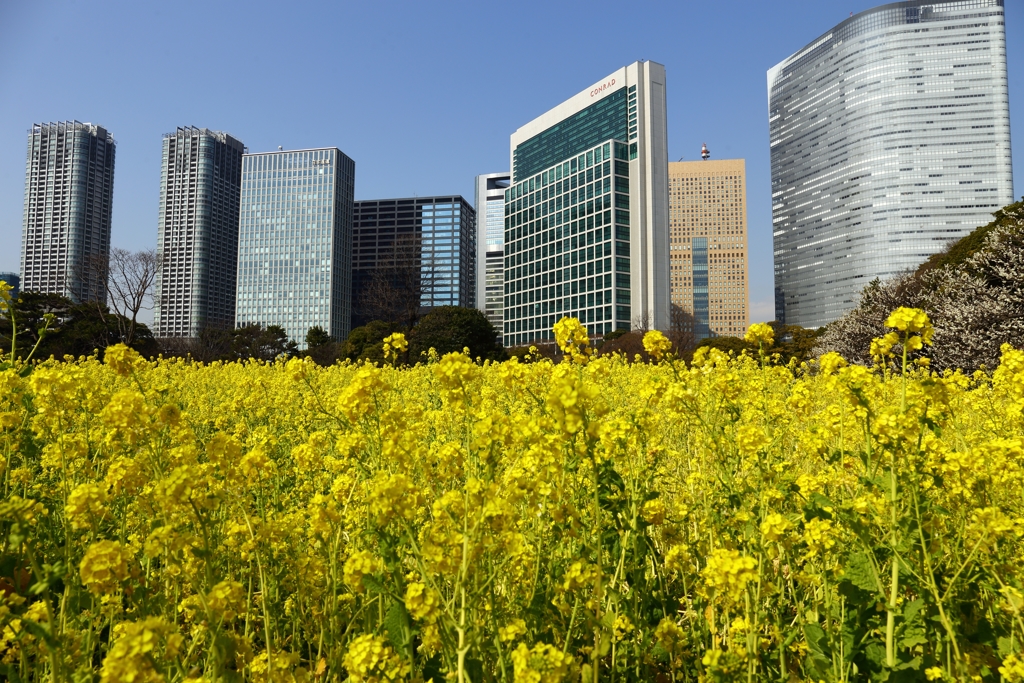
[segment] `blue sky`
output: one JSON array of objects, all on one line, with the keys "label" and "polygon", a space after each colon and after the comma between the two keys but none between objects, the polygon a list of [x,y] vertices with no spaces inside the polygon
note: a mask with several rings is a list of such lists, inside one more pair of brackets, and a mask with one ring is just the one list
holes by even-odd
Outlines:
[{"label": "blue sky", "polygon": [[[508,169],[509,135],[519,126],[625,64],[644,58],[666,65],[670,159],[696,159],[704,141],[715,158],[745,158],[747,164],[752,322],[773,318],[770,182],[765,71],[845,18],[881,3],[874,0],[737,0],[733,2],[443,2],[190,2],[0,0],[0,270],[18,270],[24,186],[26,132],[34,122],[74,119],[103,124],[117,139],[112,243],[135,250],[155,246],[161,135],[185,124],[228,131],[254,151],[336,145],[356,161],[356,199],[455,193],[472,199],[474,175]],[[1018,198],[1024,190],[1024,1],[1007,0],[1006,15],[1011,119]]]}]

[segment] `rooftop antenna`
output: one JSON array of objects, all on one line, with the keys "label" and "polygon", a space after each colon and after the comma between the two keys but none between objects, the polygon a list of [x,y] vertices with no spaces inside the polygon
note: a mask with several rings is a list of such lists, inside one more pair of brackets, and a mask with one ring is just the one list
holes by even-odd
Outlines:
[{"label": "rooftop antenna", "polygon": [[283,151],[283,146],[279,145],[278,147],[278,151]]},{"label": "rooftop antenna", "polygon": [[710,158],[710,153],[706,145],[706,143],[702,143],[701,158],[706,161]]}]

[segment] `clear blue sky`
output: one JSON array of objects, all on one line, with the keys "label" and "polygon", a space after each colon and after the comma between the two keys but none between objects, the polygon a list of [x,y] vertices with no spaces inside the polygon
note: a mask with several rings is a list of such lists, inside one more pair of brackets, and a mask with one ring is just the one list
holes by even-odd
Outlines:
[{"label": "clear blue sky", "polygon": [[[850,15],[883,3],[872,0],[776,0],[624,2],[263,2],[143,2],[0,0],[0,270],[19,270],[27,129],[35,122],[75,119],[104,125],[117,140],[112,243],[135,250],[155,246],[161,135],[185,124],[227,131],[256,151],[336,145],[355,160],[357,199],[457,193],[473,201],[473,176],[508,169],[509,135],[519,126],[625,64],[644,58],[665,64],[667,71],[670,159],[696,159],[704,141],[715,158],[745,158],[747,163],[752,321],[773,318],[770,182],[765,71]],[[1018,197],[1024,188],[1024,1],[1006,0],[1006,19],[1011,118]]]}]

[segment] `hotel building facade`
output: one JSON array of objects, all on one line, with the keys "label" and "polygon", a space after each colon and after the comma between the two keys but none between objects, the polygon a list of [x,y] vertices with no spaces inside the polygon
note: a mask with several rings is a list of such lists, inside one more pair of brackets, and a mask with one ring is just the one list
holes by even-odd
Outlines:
[{"label": "hotel building facade", "polygon": [[511,137],[510,153],[512,184],[505,192],[505,250],[503,330],[506,346],[553,339],[552,325],[564,315],[579,318],[592,336],[634,327],[669,329],[669,261],[667,127],[664,66],[653,62],[636,62],[615,72],[517,130]]},{"label": "hotel building facade", "polygon": [[781,322],[814,328],[836,319],[856,305],[860,291],[875,278],[886,278],[916,267],[943,247],[989,221],[991,212],[1013,201],[1003,0],[912,0],[879,6],[848,18],[767,72],[772,183],[776,318]]},{"label": "hotel building facade", "polygon": [[504,211],[505,191],[511,183],[511,174],[506,172],[480,175],[476,177],[475,205],[477,210],[476,260],[478,265],[475,298],[475,306],[481,310],[498,331],[500,339],[503,334],[504,232]]},{"label": "hotel building facade", "polygon": [[743,336],[749,321],[748,303],[749,299],[745,160],[735,159],[669,163],[670,247],[673,329],[693,333],[696,342],[711,336]]},{"label": "hotel building facade", "polygon": [[355,163],[335,147],[243,155],[242,164],[241,201],[238,236],[238,264],[235,324],[240,327],[249,324],[280,325],[301,348],[305,348],[305,337],[310,327],[319,326],[336,339],[345,339],[350,331],[352,296],[352,225]]},{"label": "hotel building facade", "polygon": [[75,121],[34,124],[28,135],[21,261],[21,290],[64,295],[77,302],[94,301],[106,302],[106,265],[109,258],[114,170],[116,144],[111,134],[101,126]]},{"label": "hotel building facade", "polygon": [[240,191],[244,145],[226,133],[188,126],[163,136],[157,244],[158,268],[155,283],[153,334],[159,338],[196,338],[204,328],[230,329],[234,326],[238,245]]}]

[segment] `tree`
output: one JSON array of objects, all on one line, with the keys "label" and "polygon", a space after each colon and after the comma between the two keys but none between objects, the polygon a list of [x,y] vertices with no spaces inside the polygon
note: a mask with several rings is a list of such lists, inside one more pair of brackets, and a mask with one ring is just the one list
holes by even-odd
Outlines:
[{"label": "tree", "polygon": [[368,273],[356,278],[358,293],[355,316],[358,321],[379,320],[390,323],[400,323],[408,330],[414,326],[423,312],[424,300],[429,298],[437,287],[447,282],[432,260],[423,258],[422,237],[417,233],[399,233],[391,244],[378,249],[376,268]]},{"label": "tree", "polygon": [[950,245],[913,272],[901,274],[883,282],[875,280],[862,291],[858,305],[841,318],[829,324],[821,333],[814,351],[816,355],[835,350],[849,361],[869,365],[874,362],[869,353],[871,340],[888,332],[885,323],[892,311],[901,306],[923,309],[930,317],[934,326],[933,345],[911,356],[928,356],[933,370],[961,369],[968,373],[982,367],[995,368],[1000,360],[1002,344],[1009,343],[1019,347],[1024,336],[1024,205],[1024,201],[1009,205],[994,213],[993,221]]},{"label": "tree", "polygon": [[[97,302],[75,303],[60,294],[30,292],[24,292],[11,303],[17,327],[17,354],[25,358],[38,341],[38,346],[34,358],[39,358],[90,355],[97,351],[102,355],[103,350],[110,345],[122,342],[120,332],[129,322]],[[145,356],[155,355],[159,350],[147,326],[138,322],[130,346]],[[9,315],[0,319],[0,342],[5,350],[10,348],[13,329]],[[40,340],[40,331],[46,326],[48,316],[53,321]]]},{"label": "tree", "polygon": [[335,341],[333,337],[325,330],[320,326],[315,326],[308,329],[305,339],[308,348],[315,348]]},{"label": "tree", "polygon": [[370,360],[374,362],[384,362],[382,347],[383,339],[399,329],[399,325],[379,320],[375,320],[365,325],[353,329],[342,346],[340,355],[353,361],[360,360]]},{"label": "tree", "polygon": [[674,351],[679,358],[689,359],[697,344],[696,325],[697,321],[694,315],[676,304],[670,304],[670,325],[666,336],[672,342]]},{"label": "tree", "polygon": [[155,250],[142,250],[135,252],[115,247],[110,250],[108,258],[97,256],[87,260],[81,265],[75,275],[83,281],[103,281],[107,300],[105,305],[97,299],[92,301],[99,316],[104,317],[109,313],[113,314],[121,343],[131,345],[139,327],[138,317],[141,311],[151,309],[154,282],[160,266],[160,260]]},{"label": "tree", "polygon": [[636,330],[605,337],[604,343],[599,348],[599,353],[603,355],[620,354],[632,362],[638,354],[643,362],[650,361],[649,357],[643,346],[643,338],[646,333],[640,330]]},{"label": "tree", "polygon": [[261,324],[249,324],[235,329],[231,332],[232,338],[232,351],[234,356],[239,359],[259,359],[267,361],[271,361],[282,355],[287,356],[294,356],[297,351],[297,344],[289,339],[285,330],[279,325],[270,325],[264,328]]},{"label": "tree", "polygon": [[433,309],[422,318],[410,334],[409,343],[410,358],[417,360],[432,347],[441,355],[452,352],[460,352],[467,347],[472,358],[503,360],[507,357],[504,349],[499,342],[496,330],[479,309],[450,306],[441,306]]},{"label": "tree", "polygon": [[231,330],[225,330],[206,327],[201,329],[197,337],[164,338],[160,340],[163,354],[168,357],[177,357],[188,358],[201,363],[210,363],[216,361],[231,361],[236,359],[232,349],[233,334]]},{"label": "tree", "polygon": [[342,347],[326,330],[319,326],[309,328],[305,337],[306,349],[303,355],[311,359],[319,365],[324,366],[332,365],[341,357]]},{"label": "tree", "polygon": [[731,353],[738,356],[745,352],[747,352],[756,357],[758,353],[758,347],[738,337],[732,336],[713,336],[702,339],[695,349],[708,348],[712,348],[717,349],[725,353]]}]

